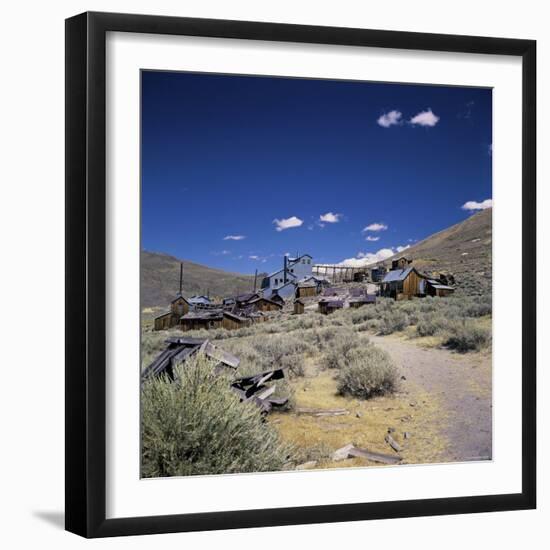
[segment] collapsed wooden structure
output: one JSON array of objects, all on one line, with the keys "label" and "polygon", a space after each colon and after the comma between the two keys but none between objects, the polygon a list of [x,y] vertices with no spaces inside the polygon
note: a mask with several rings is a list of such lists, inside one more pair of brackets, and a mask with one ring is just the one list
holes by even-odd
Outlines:
[{"label": "collapsed wooden structure", "polygon": [[142,373],[142,382],[150,378],[165,375],[173,380],[175,377],[175,371],[176,367],[183,363],[195,354],[200,352],[217,362],[216,367],[225,367],[235,369],[238,367],[240,362],[238,358],[212,344],[208,339],[186,338],[173,337],[164,341],[168,345]]},{"label": "collapsed wooden structure", "polygon": [[[207,339],[173,337],[166,340],[167,347],[144,370],[141,377],[142,383],[152,378],[165,375],[172,381],[176,379],[176,368],[183,364],[196,354],[201,353],[215,362],[214,373],[218,373],[227,368],[236,371],[240,363],[239,359],[230,353],[218,347]],[[240,398],[241,402],[251,402],[258,406],[263,414],[269,413],[273,408],[286,406],[289,397],[276,398],[272,396],[276,390],[276,385],[272,382],[285,378],[284,369],[275,369],[252,376],[239,378],[232,381],[230,387]]]}]

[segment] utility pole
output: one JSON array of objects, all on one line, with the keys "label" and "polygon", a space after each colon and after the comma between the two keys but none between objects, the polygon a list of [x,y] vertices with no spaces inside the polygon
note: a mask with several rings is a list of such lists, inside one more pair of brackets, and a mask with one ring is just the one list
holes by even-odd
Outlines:
[{"label": "utility pole", "polygon": [[256,293],[257,287],[257,279],[258,271],[256,268],[255,272],[254,281],[254,293]]},{"label": "utility pole", "polygon": [[182,296],[182,292],[183,276],[183,263],[180,263],[180,268],[179,287],[179,295]]}]

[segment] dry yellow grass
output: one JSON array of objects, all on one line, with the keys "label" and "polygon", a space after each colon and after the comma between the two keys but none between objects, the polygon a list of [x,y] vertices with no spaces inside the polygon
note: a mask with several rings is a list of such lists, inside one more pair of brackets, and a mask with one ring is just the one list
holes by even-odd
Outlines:
[{"label": "dry yellow grass", "polygon": [[[330,468],[376,466],[381,465],[362,458],[356,458],[333,462],[329,456],[336,450],[350,443],[374,451],[390,454],[395,453],[384,440],[389,428],[395,429],[391,436],[404,448],[399,454],[403,460],[402,464],[440,462],[448,443],[439,434],[444,432],[446,419],[441,417],[441,407],[435,398],[416,390],[407,394],[399,393],[389,396],[378,397],[365,401],[337,395],[335,373],[310,368],[307,376],[293,381],[297,408],[332,409],[341,408],[349,410],[349,415],[320,417],[290,413],[273,413],[269,418],[276,426],[283,440],[295,445],[305,462],[316,459],[317,463],[313,468]],[[411,438],[404,440],[403,432],[409,432]]]}]

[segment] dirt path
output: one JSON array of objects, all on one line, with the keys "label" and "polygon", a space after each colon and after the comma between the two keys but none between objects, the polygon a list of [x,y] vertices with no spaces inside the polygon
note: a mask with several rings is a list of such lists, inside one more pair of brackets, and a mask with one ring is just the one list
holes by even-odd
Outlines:
[{"label": "dirt path", "polygon": [[449,448],[446,452],[445,461],[461,461],[491,459],[492,441],[491,363],[491,354],[467,354],[463,355],[436,348],[424,349],[412,342],[398,337],[388,336],[371,336],[371,341],[389,353],[394,361],[400,368],[405,379],[402,383],[402,387],[413,400],[418,388],[438,398],[444,410],[440,412],[446,419],[445,436],[449,442]]}]

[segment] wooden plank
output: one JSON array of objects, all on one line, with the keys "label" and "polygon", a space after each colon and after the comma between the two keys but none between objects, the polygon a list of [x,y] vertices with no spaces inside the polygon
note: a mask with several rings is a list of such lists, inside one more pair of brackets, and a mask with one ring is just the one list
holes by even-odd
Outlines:
[{"label": "wooden plank", "polygon": [[355,447],[349,450],[349,455],[353,457],[357,457],[364,458],[371,461],[392,465],[400,463],[402,459],[398,456],[394,455],[389,455]]},{"label": "wooden plank", "polygon": [[385,441],[391,446],[394,451],[399,452],[402,450],[402,447],[394,440],[392,436],[388,433],[385,437]]}]

